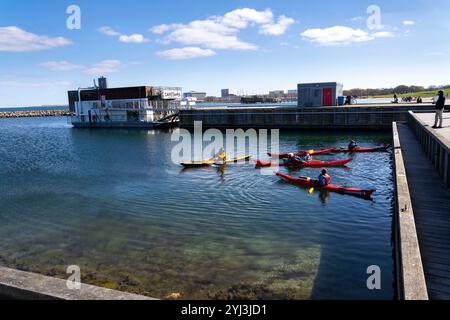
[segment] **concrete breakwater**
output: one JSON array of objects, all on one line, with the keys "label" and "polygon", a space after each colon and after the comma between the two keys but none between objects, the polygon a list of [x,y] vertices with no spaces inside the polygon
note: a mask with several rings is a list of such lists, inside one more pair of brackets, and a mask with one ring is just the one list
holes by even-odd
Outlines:
[{"label": "concrete breakwater", "polygon": [[277,106],[269,107],[227,108],[218,108],[181,110],[179,115],[181,128],[193,128],[195,122],[202,122],[203,128],[231,129],[235,128],[276,129],[297,130],[302,129],[313,130],[338,129],[343,130],[348,129],[355,130],[391,130],[393,121],[407,122],[409,110],[418,111],[433,111],[435,106],[428,104],[388,104],[384,105],[369,105],[311,108],[281,107]]},{"label": "concrete breakwater", "polygon": [[0,118],[17,118],[38,117],[51,117],[70,116],[71,112],[68,110],[21,110],[19,111],[0,111]]}]

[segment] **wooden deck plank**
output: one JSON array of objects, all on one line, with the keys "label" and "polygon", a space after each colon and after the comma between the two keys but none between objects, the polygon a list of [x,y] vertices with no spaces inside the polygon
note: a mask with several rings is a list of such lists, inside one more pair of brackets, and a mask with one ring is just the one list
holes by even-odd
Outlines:
[{"label": "wooden deck plank", "polygon": [[450,299],[450,192],[443,187],[443,183],[434,166],[423,151],[419,142],[407,125],[398,124],[398,129],[412,201],[415,217],[418,236],[427,286],[430,299]]}]

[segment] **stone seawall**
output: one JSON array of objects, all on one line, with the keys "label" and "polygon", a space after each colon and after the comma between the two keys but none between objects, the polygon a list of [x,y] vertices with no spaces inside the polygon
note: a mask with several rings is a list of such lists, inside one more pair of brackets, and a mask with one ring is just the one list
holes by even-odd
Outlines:
[{"label": "stone seawall", "polygon": [[202,122],[203,128],[231,129],[238,128],[302,130],[337,130],[391,130],[393,122],[406,122],[408,118],[408,112],[412,110],[423,111],[434,110],[434,106],[425,104],[388,104],[386,105],[370,105],[314,108],[274,107],[209,108],[205,109],[195,108],[191,110],[180,110],[179,116],[180,120],[180,127],[190,129],[194,127],[195,122]]},{"label": "stone seawall", "polygon": [[68,110],[22,110],[20,111],[0,111],[0,118],[17,118],[38,117],[51,117],[70,116],[71,112]]}]

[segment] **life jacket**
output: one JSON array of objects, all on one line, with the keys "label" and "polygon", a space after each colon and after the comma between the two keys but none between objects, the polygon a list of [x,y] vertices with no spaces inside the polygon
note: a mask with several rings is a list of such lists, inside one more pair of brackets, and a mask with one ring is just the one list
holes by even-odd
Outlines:
[{"label": "life jacket", "polygon": [[326,186],[330,184],[331,182],[331,177],[327,174],[323,175],[322,173],[319,177],[319,182],[321,186]]}]

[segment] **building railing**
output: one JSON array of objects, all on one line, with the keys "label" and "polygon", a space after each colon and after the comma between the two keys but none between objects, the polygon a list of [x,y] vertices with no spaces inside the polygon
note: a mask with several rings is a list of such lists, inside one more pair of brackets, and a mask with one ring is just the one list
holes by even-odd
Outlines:
[{"label": "building railing", "polygon": [[79,116],[73,116],[69,117],[69,121],[72,123],[101,123],[122,122],[141,122],[145,121],[138,118],[134,119],[129,119],[126,115],[122,116],[118,115],[114,116],[101,116],[91,115],[91,118],[87,115],[83,115]]},{"label": "building railing", "polygon": [[188,104],[182,106],[181,101],[173,100],[157,100],[137,99],[123,99],[125,100],[91,101],[83,101],[82,105],[88,104],[91,109],[102,111],[113,110],[141,111],[148,111],[159,112],[163,111],[168,112],[177,112],[180,110],[188,110],[192,109],[192,105]]},{"label": "building railing", "polygon": [[444,181],[446,188],[450,188],[450,147],[444,137],[439,135],[438,131],[432,130],[430,126],[417,117],[413,111],[409,111],[408,122],[409,126],[422,146],[424,151],[435,167],[441,177]]}]

